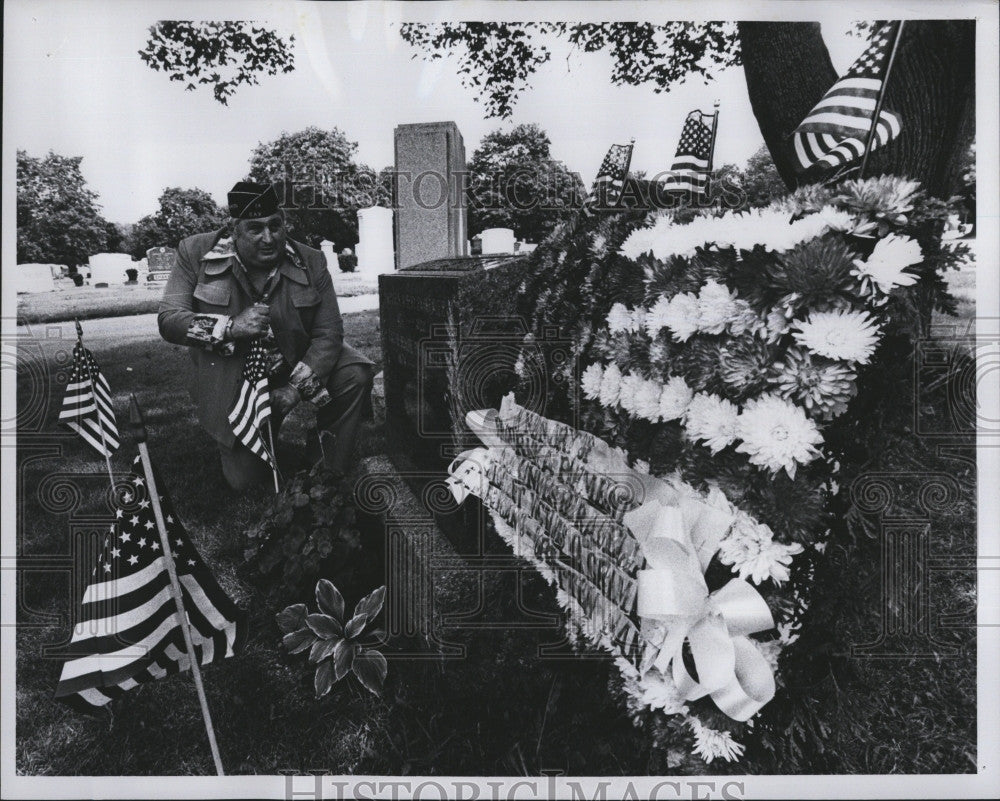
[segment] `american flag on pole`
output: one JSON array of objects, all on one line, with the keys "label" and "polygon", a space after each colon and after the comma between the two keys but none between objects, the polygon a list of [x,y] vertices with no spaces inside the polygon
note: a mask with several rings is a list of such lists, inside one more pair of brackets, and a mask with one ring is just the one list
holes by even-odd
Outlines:
[{"label": "american flag on pole", "polygon": [[669,191],[688,192],[695,194],[704,194],[708,190],[715,136],[714,125],[716,114],[705,114],[699,110],[694,110],[688,114],[681,133],[675,156],[665,188]]},{"label": "american flag on pole", "polygon": [[630,165],[634,146],[634,141],[627,145],[614,144],[609,149],[600,166],[592,188],[591,197],[598,198],[603,205],[611,206],[616,204],[621,195]]},{"label": "american flag on pole", "polygon": [[[121,496],[116,515],[86,587],[55,697],[77,709],[87,711],[98,709],[137,685],[190,668],[160,540],[138,457],[126,492]],[[241,648],[246,635],[246,617],[218,585],[177,518],[167,495],[160,499],[198,662],[207,665],[233,655]]]},{"label": "american flag on pole", "polygon": [[267,353],[260,339],[254,339],[246,358],[240,391],[235,403],[228,416],[229,421],[238,440],[267,463],[273,467],[273,460],[261,432],[262,427],[270,418],[270,404],[267,371]]},{"label": "american flag on pole", "polygon": [[73,361],[59,417],[59,421],[78,433],[85,441],[105,457],[110,457],[119,446],[119,434],[111,400],[110,388],[91,352],[78,340],[73,350]]},{"label": "american flag on pole", "polygon": [[[898,34],[900,21],[892,21],[881,26],[862,55],[855,61],[844,76],[834,84],[793,133],[796,167],[801,172],[814,167],[817,171],[837,168],[863,156],[878,100],[883,87],[890,51]],[[902,123],[899,115],[882,107],[872,143],[872,150],[885,145],[900,134]]]}]

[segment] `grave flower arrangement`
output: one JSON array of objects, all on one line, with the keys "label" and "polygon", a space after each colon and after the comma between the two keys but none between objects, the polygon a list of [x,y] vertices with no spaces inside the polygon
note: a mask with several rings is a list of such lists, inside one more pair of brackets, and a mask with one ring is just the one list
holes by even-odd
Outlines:
[{"label": "grave flower arrangement", "polygon": [[[796,677],[785,666],[806,661],[795,650],[813,648],[818,634],[804,629],[813,583],[822,581],[826,546],[845,537],[841,489],[864,454],[866,432],[878,429],[878,407],[892,396],[891,376],[905,368],[932,309],[954,311],[942,276],[965,258],[964,248],[941,245],[952,203],[928,197],[914,181],[888,176],[829,187],[808,186],[763,209],[707,213],[686,224],[675,223],[670,211],[627,212],[571,222],[534,253],[532,276],[521,287],[522,307],[536,330],[555,327],[571,338],[577,361],[553,365],[546,413],[597,435],[627,454],[632,467],[703,494],[735,517],[704,573],[710,590],[735,576],[750,583],[768,602],[776,632],[756,645],[773,668],[779,697],[747,721],[735,721],[706,700],[687,700],[669,675],[618,658],[618,686],[635,720],[667,748],[682,742],[703,761],[736,760],[756,738],[770,748],[784,736],[796,747],[806,738],[822,738],[822,722],[808,719],[808,698],[779,699]],[[578,609],[564,603],[578,632],[587,631]]]}]

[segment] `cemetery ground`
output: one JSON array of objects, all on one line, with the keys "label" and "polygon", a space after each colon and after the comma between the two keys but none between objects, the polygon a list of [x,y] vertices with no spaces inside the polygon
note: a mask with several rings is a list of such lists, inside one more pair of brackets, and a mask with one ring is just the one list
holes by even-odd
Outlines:
[{"label": "cemetery ground", "polygon": [[[160,283],[151,288],[142,283],[132,285],[124,284],[98,288],[87,286],[75,287],[69,286],[49,292],[19,294],[17,298],[17,324],[23,324],[67,321],[76,318],[82,320],[97,318],[133,315],[156,312],[163,293],[164,284]],[[352,297],[377,293],[377,277],[356,272],[333,271],[332,276],[338,297]]]},{"label": "cemetery ground", "polygon": [[[375,697],[349,677],[319,701],[314,698],[312,674],[302,655],[290,657],[281,649],[274,613],[257,587],[242,578],[242,532],[265,508],[270,492],[239,496],[224,486],[213,442],[198,426],[185,388],[189,361],[183,347],[166,344],[153,333],[124,339],[107,336],[90,344],[112,388],[120,421],[133,391],[146,414],[151,454],[188,532],[224,588],[249,614],[249,637],[244,653],[203,670],[206,689],[224,762],[230,774],[323,770],[336,774],[413,775],[538,775],[543,770],[561,770],[572,775],[624,775],[706,771],[677,754],[650,753],[647,736],[631,724],[623,702],[607,693],[611,664],[605,659],[538,658],[538,643],[554,641],[553,629],[509,628],[471,629],[460,637],[467,650],[463,658],[393,659],[393,643],[386,648],[390,667],[383,696]],[[26,775],[210,775],[213,770],[192,681],[186,673],[136,687],[98,718],[79,715],[52,700],[62,661],[51,648],[68,638],[72,587],[66,571],[20,572],[17,672],[17,770]],[[854,683],[823,695],[818,715],[829,727],[826,752],[795,768],[757,753],[736,764],[714,761],[707,772],[899,773],[975,771],[976,716],[975,581],[962,571],[934,575],[934,613],[973,622],[940,634],[953,655],[857,662]],[[55,344],[27,339],[19,344],[19,559],[67,553],[71,515],[103,525],[110,521],[104,464],[77,439],[54,425],[62,387]],[[962,496],[933,522],[931,550],[935,555],[974,556],[976,544],[975,463],[950,456],[938,441],[900,431],[890,464],[874,453],[872,470],[903,473],[917,471],[955,475]],[[517,591],[525,607],[553,614],[556,608],[542,580],[528,567],[519,574],[486,578],[489,602],[497,615],[514,610]],[[385,581],[382,534],[362,527],[362,563],[347,605]],[[346,338],[380,364],[378,312],[345,315]],[[283,428],[278,458],[287,468],[297,460],[309,414],[304,408]],[[359,443],[362,457],[387,451],[376,401],[375,420],[366,423]],[[70,474],[80,497],[43,490],[52,473]],[[870,641],[878,634],[878,612],[869,609],[870,621],[851,621],[858,641]],[[924,399],[931,417],[947,418],[947,391]],[[114,463],[124,471],[135,448],[127,437]],[[489,547],[499,555],[505,548],[494,535]]]}]

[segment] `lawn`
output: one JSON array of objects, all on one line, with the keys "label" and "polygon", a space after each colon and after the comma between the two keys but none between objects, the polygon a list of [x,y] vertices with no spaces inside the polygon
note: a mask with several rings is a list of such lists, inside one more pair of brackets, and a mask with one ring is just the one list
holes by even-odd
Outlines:
[{"label": "lawn", "polygon": [[[145,284],[115,286],[106,288],[76,287],[61,280],[61,288],[50,292],[19,294],[17,300],[17,324],[57,322],[68,320],[137,315],[157,311],[163,291],[163,284],[151,288]],[[377,278],[356,272],[350,273],[336,271],[333,275],[335,289],[341,298],[377,292]]]},{"label": "lawn", "polygon": [[[272,605],[242,571],[241,532],[262,513],[268,494],[240,497],[225,488],[212,441],[197,426],[185,388],[187,359],[184,349],[151,337],[130,341],[104,340],[94,348],[122,417],[132,391],[146,413],[150,450],[189,533],[229,594],[250,612],[250,637],[244,654],[203,671],[219,743],[228,772],[272,774],[282,770],[324,769],[337,774],[537,775],[545,768],[580,775],[632,775],[688,769],[675,755],[652,752],[618,700],[607,694],[608,661],[538,654],[538,644],[553,641],[553,630],[492,624],[455,633],[465,648],[464,658],[392,659],[383,698],[376,698],[351,679],[317,702],[305,660],[282,653]],[[40,569],[20,572],[17,650],[17,769],[27,775],[179,775],[212,773],[193,684],[185,675],[137,687],[97,719],[80,715],[50,700],[59,675],[58,645],[68,637],[68,609],[82,588],[72,588],[66,568],[44,568],[68,553],[73,532],[104,528],[111,518],[102,463],[53,423],[61,395],[60,372],[51,343],[19,342],[19,559]],[[802,772],[961,772],[975,769],[975,628],[958,626],[938,634],[953,651],[945,656],[858,662],[856,681],[818,711],[830,727],[827,750]],[[946,474],[955,477],[955,500],[930,520],[932,555],[966,557],[975,553],[975,466],[967,433],[949,438],[902,437],[910,445],[872,469]],[[483,619],[505,621],[516,607],[550,615],[556,606],[541,580],[529,574],[494,574],[485,579]],[[974,621],[975,569],[963,566],[933,575],[933,614]],[[377,311],[344,316],[348,340],[381,363]],[[364,530],[362,582],[369,588],[384,582],[382,533]],[[309,415],[304,409],[283,429],[278,458],[288,470],[296,465]],[[386,449],[379,424],[368,422],[361,437],[361,454],[376,454]],[[767,765],[750,760],[734,766],[714,762],[710,772],[759,772]],[[856,632],[858,643],[873,638],[880,610],[871,608],[870,622]],[[133,451],[127,441],[114,464],[123,471]],[[502,555],[504,546],[494,537],[487,542],[488,553]],[[925,401],[940,412],[946,392]]]}]

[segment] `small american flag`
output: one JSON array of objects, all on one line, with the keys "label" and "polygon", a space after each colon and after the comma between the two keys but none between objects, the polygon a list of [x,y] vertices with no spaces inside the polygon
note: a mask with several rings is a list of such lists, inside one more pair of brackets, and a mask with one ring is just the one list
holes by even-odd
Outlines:
[{"label": "small american flag", "polygon": [[[844,76],[834,84],[793,133],[797,169],[801,172],[814,167],[817,171],[837,168],[861,157],[864,152],[878,98],[883,86],[890,50],[898,36],[900,21],[893,21],[881,26],[862,55],[855,61]],[[902,127],[900,115],[882,108],[872,142],[872,150],[884,145],[899,135]]]},{"label": "small american flag", "polygon": [[[98,709],[137,685],[190,668],[162,549],[144,478],[137,457],[127,490],[122,494],[111,525],[85,591],[55,697],[77,709],[87,711]],[[241,648],[246,635],[246,617],[218,585],[177,518],[167,495],[159,496],[198,663],[209,664],[233,655]]]},{"label": "small american flag", "polygon": [[238,440],[267,463],[273,467],[273,460],[261,432],[262,427],[270,418],[270,404],[267,371],[268,354],[260,339],[254,339],[246,356],[240,391],[233,408],[228,415],[229,421]]},{"label": "small american flag", "polygon": [[619,199],[625,183],[630,165],[634,146],[634,142],[627,145],[612,145],[603,160],[593,184],[591,197],[600,199],[604,205],[613,206]]},{"label": "small american flag", "polygon": [[110,388],[91,352],[78,340],[73,350],[73,361],[59,417],[59,421],[78,433],[85,441],[105,457],[110,457],[119,446],[119,434],[111,400]]},{"label": "small american flag", "polygon": [[[690,192],[696,194],[704,194],[708,189],[708,180],[714,146],[714,128],[715,114],[707,115],[697,109],[688,114],[683,127],[666,187],[669,191]],[[707,118],[712,123],[705,123]]]}]

